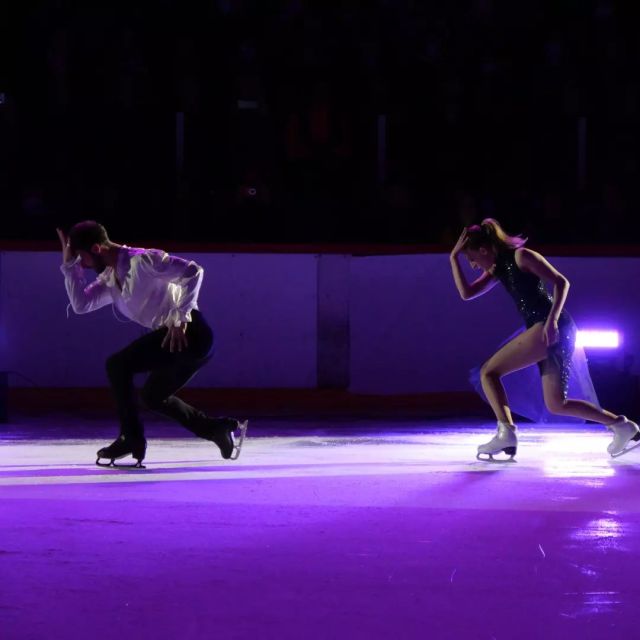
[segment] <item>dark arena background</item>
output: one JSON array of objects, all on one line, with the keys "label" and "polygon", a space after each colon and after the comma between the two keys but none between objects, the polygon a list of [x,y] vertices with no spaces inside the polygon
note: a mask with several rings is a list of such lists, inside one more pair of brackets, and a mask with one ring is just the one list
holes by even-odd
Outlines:
[{"label": "dark arena background", "polygon": [[[609,421],[632,434],[640,414],[640,217],[640,41],[634,3],[611,0],[471,0],[432,2],[412,0],[246,0],[91,2],[36,0],[5,7],[0,29],[0,638],[8,640],[135,638],[527,640],[636,638],[640,590],[640,450],[610,455],[619,431],[552,409],[533,359],[503,378],[517,428],[517,455],[501,444],[494,459],[475,455],[501,428],[485,398],[492,355],[524,325],[519,309],[501,285],[476,300],[464,301],[451,268],[469,283],[480,274],[472,252],[451,255],[463,229],[491,217],[554,265],[546,288],[554,305],[566,280],[570,285],[565,304],[577,326],[570,392],[612,412]],[[182,363],[180,399],[201,409],[195,438],[149,396],[145,373],[162,378],[171,367],[133,365],[147,444],[144,467],[95,465],[97,455],[134,420],[123,406],[122,349],[193,326],[156,319],[185,305],[187,270],[175,276],[122,267],[131,247],[156,248],[201,267],[197,306],[214,333],[212,357],[194,361],[158,345],[156,352]],[[64,288],[77,277],[80,291],[100,274],[110,302],[86,315]],[[83,219],[103,223],[113,244],[88,244],[85,257],[68,231]],[[134,456],[100,456],[121,466],[135,462]],[[499,279],[497,251],[486,274]],[[155,308],[151,290],[169,295]],[[225,442],[242,455],[223,458]]]}]

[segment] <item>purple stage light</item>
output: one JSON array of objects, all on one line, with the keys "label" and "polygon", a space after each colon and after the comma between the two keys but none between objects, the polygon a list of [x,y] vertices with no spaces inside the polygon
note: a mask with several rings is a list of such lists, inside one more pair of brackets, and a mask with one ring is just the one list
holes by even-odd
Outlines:
[{"label": "purple stage light", "polygon": [[615,349],[620,347],[621,341],[621,336],[619,332],[614,330],[578,330],[575,343],[577,347],[611,349]]}]

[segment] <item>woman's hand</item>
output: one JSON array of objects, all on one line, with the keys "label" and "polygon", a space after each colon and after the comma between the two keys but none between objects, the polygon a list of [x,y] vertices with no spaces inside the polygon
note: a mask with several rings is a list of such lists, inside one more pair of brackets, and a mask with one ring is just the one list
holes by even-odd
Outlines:
[{"label": "woman's hand", "polygon": [[451,257],[455,257],[463,251],[468,239],[467,228],[465,227],[462,232],[451,252]]},{"label": "woman's hand", "polygon": [[558,325],[557,321],[555,321],[548,319],[545,323],[543,330],[543,340],[547,346],[551,346],[557,343],[559,338],[559,332]]}]

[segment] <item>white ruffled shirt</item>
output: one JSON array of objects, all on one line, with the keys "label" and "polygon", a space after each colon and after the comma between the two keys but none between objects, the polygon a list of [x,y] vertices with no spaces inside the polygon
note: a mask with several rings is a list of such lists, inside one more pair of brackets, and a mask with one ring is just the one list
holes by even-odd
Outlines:
[{"label": "white ruffled shirt", "polygon": [[150,329],[175,326],[191,321],[191,311],[198,308],[197,302],[203,276],[203,269],[195,262],[172,256],[162,250],[135,248],[122,246],[116,267],[108,267],[88,284],[79,257],[60,266],[65,278],[65,285],[73,311],[81,315],[111,304],[126,317]]}]

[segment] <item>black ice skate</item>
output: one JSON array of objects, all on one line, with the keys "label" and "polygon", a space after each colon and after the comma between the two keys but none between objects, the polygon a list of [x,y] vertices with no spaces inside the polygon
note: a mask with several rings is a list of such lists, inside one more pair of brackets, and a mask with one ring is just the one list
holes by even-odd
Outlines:
[{"label": "black ice skate", "polygon": [[219,448],[224,459],[237,460],[240,454],[248,426],[248,420],[242,421],[231,418],[210,418],[208,417],[203,419],[203,426],[199,434],[204,439],[214,442]]},{"label": "black ice skate", "polygon": [[[127,468],[145,468],[141,461],[145,458],[146,450],[146,440],[143,438],[133,438],[120,435],[112,444],[97,451],[97,458],[96,463],[98,466]],[[117,460],[125,457],[130,455],[136,460],[136,464],[128,464],[122,465],[114,463]],[[109,459],[108,463],[99,462],[102,459]]]}]

